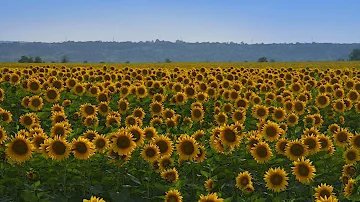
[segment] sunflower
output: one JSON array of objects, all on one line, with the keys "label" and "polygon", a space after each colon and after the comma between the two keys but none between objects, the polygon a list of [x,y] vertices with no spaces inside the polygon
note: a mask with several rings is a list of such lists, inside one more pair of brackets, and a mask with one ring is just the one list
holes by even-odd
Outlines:
[{"label": "sunflower", "polygon": [[242,110],[235,110],[232,114],[232,118],[233,122],[235,122],[244,123],[244,122],[246,118],[246,111]]},{"label": "sunflower", "polygon": [[207,195],[206,195],[201,194],[200,196],[200,200],[199,198],[198,202],[223,202],[223,199],[218,197],[219,196],[215,193],[210,193]]},{"label": "sunflower", "polygon": [[334,140],[336,145],[337,145],[341,147],[343,147],[347,146],[348,143],[352,137],[352,134],[347,131],[347,129],[340,129],[336,131],[333,135]]},{"label": "sunflower", "polygon": [[347,184],[345,185],[344,190],[344,196],[347,198],[349,198],[353,192],[357,190],[354,190],[355,186],[355,181],[353,179],[349,179]]},{"label": "sunflower", "polygon": [[304,135],[301,139],[305,145],[307,145],[309,155],[311,155],[315,154],[320,151],[321,146],[319,138],[315,135],[311,134],[312,135]]},{"label": "sunflower", "polygon": [[305,128],[306,127],[311,127],[315,125],[315,120],[313,116],[314,115],[306,115],[303,120]]},{"label": "sunflower", "polygon": [[240,142],[240,136],[237,135],[237,131],[234,127],[226,125],[225,125],[220,128],[220,133],[219,137],[221,141],[221,143],[225,146],[229,147],[232,149],[239,146]]},{"label": "sunflower", "polygon": [[360,158],[359,151],[355,148],[351,147],[347,149],[346,149],[343,154],[343,157],[346,163],[352,165],[356,163],[356,162],[360,160]]},{"label": "sunflower", "polygon": [[29,99],[29,103],[28,106],[31,110],[35,111],[39,111],[43,106],[43,99],[37,95],[33,96]]},{"label": "sunflower", "polygon": [[301,157],[305,156],[308,154],[308,150],[307,145],[304,144],[303,141],[296,139],[298,140],[293,140],[288,143],[286,147],[286,156],[291,160],[296,160]]},{"label": "sunflower", "polygon": [[86,91],[86,88],[82,85],[84,84],[78,83],[70,90],[73,92],[73,93],[79,96],[83,95]]},{"label": "sunflower", "polygon": [[204,184],[204,186],[207,192],[211,192],[211,191],[215,186],[215,182],[210,178],[206,180]]},{"label": "sunflower", "polygon": [[105,116],[110,112],[110,108],[108,103],[106,102],[100,102],[97,107],[97,109],[101,115]]},{"label": "sunflower", "polygon": [[59,105],[60,104],[54,104],[51,108],[52,113],[55,112],[61,112],[65,113],[64,107]]},{"label": "sunflower", "polygon": [[53,125],[57,123],[66,122],[68,121],[66,115],[65,116],[64,112],[53,112],[51,116],[52,124]]},{"label": "sunflower", "polygon": [[276,149],[277,153],[281,154],[286,155],[286,149],[287,145],[289,142],[289,140],[285,139],[279,139],[276,144]]},{"label": "sunflower", "polygon": [[161,172],[161,174],[162,178],[169,182],[171,182],[173,183],[177,182],[178,178],[178,171],[174,168],[170,169],[168,169]]},{"label": "sunflower", "polygon": [[86,127],[88,127],[97,126],[98,124],[98,117],[93,115],[85,117],[84,116],[82,121]]},{"label": "sunflower", "polygon": [[279,192],[285,190],[288,184],[287,180],[288,180],[287,174],[284,169],[280,168],[274,168],[276,169],[271,168],[265,173],[264,178],[264,179],[266,183],[266,187],[270,190],[274,191],[275,192]]},{"label": "sunflower", "polygon": [[299,119],[297,115],[293,113],[292,114],[288,114],[286,120],[287,118],[287,125],[292,127],[297,125],[298,123],[298,119]]},{"label": "sunflower", "polygon": [[156,136],[157,136],[157,133],[155,128],[153,127],[149,127],[151,126],[144,128],[143,130],[145,139],[146,139],[150,140]]},{"label": "sunflower", "polygon": [[151,144],[144,146],[142,151],[141,154],[144,160],[149,161],[147,162],[151,162],[157,160],[159,158],[160,154],[159,148],[155,145],[154,144]]},{"label": "sunflower", "polygon": [[0,127],[0,144],[4,143],[7,139],[7,133],[5,129],[1,126]]},{"label": "sunflower", "polygon": [[120,125],[121,124],[121,120],[120,117],[113,115],[108,114],[106,117],[106,120],[105,125],[108,127],[116,127]]},{"label": "sunflower", "polygon": [[356,174],[356,169],[353,165],[347,164],[346,163],[343,167],[342,172],[343,175],[350,177],[354,177]]},{"label": "sunflower", "polygon": [[28,91],[29,91],[35,94],[40,93],[41,91],[41,85],[39,81],[34,79],[30,79],[29,81],[28,79],[28,89],[27,87]]},{"label": "sunflower", "polygon": [[0,120],[4,123],[8,124],[9,123],[12,121],[12,115],[10,111],[4,110],[3,111],[0,107]]},{"label": "sunflower", "polygon": [[105,202],[105,200],[99,197],[94,196],[90,196],[92,197],[88,200],[87,199],[83,199],[83,202]]},{"label": "sunflower", "polygon": [[263,164],[269,161],[273,155],[273,154],[269,146],[266,142],[262,142],[260,141],[251,148],[251,154],[256,161],[258,163]]},{"label": "sunflower", "polygon": [[285,120],[286,116],[286,111],[284,109],[280,108],[275,108],[272,114],[273,121],[274,119],[276,122],[280,122],[284,120]]},{"label": "sunflower", "polygon": [[360,133],[355,133],[355,135],[351,138],[350,142],[351,146],[357,149],[360,149]]},{"label": "sunflower", "polygon": [[32,125],[36,123],[36,119],[35,118],[32,114],[28,113],[20,116],[20,121],[21,125],[22,125],[27,128],[31,128]]},{"label": "sunflower", "polygon": [[107,138],[103,135],[96,135],[96,136],[92,141],[92,142],[95,146],[95,148],[98,152],[102,153],[106,151],[105,150],[109,147],[109,139]]},{"label": "sunflower", "polygon": [[144,131],[138,126],[131,126],[127,128],[127,132],[131,133],[134,141],[138,147],[144,143]]},{"label": "sunflower", "polygon": [[343,100],[335,100],[334,102],[333,100],[332,107],[334,110],[335,111],[341,113],[345,112],[346,108],[346,106]]},{"label": "sunflower", "polygon": [[292,112],[294,109],[294,103],[290,100],[286,101],[284,103],[284,109],[289,112]]},{"label": "sunflower", "polygon": [[56,123],[52,126],[51,130],[51,134],[53,137],[58,136],[61,138],[66,138],[67,135],[71,133],[71,129],[69,124],[66,122],[59,122],[61,123]]},{"label": "sunflower", "polygon": [[201,142],[201,141],[205,134],[204,130],[199,130],[195,131],[192,135],[192,136],[197,142]]},{"label": "sunflower", "polygon": [[158,165],[160,170],[164,170],[169,168],[173,166],[174,165],[174,161],[171,157],[170,155],[166,155],[161,157],[160,158],[158,161]]},{"label": "sunflower", "polygon": [[87,139],[82,137],[77,138],[79,139],[73,139],[71,149],[75,157],[75,158],[83,160],[89,159],[94,153],[95,152],[95,148],[94,144]]},{"label": "sunflower", "polygon": [[5,93],[3,89],[1,87],[0,90],[0,102],[4,101],[5,95]]},{"label": "sunflower", "polygon": [[206,150],[204,146],[203,145],[199,145],[199,149],[198,147],[199,152],[198,153],[195,157],[195,161],[199,163],[203,162],[205,160],[206,156]]},{"label": "sunflower", "polygon": [[200,121],[203,119],[204,115],[204,110],[202,108],[198,107],[195,107],[191,109],[191,116],[193,120]]},{"label": "sunflower", "polygon": [[60,99],[60,92],[55,88],[51,87],[49,88],[45,91],[44,96],[46,101],[52,103],[58,102]]},{"label": "sunflower", "polygon": [[193,137],[186,135],[181,135],[178,140],[178,144],[176,146],[177,151],[179,155],[179,159],[182,160],[192,160],[197,156],[199,152],[199,148],[198,145]]},{"label": "sunflower", "polygon": [[46,149],[47,154],[48,154],[51,159],[60,161],[68,158],[70,154],[70,150],[71,146],[65,139],[58,137],[60,136],[55,136],[54,139],[48,139],[41,145],[47,146]]},{"label": "sunflower", "polygon": [[259,105],[255,105],[252,110],[252,114],[255,118],[263,120],[266,119],[267,115],[268,117],[269,112],[267,107]]},{"label": "sunflower", "polygon": [[135,108],[133,111],[133,115],[138,118],[141,119],[143,119],[145,117],[145,113],[143,109],[139,107]]},{"label": "sunflower", "polygon": [[217,114],[214,116],[215,120],[218,125],[222,125],[227,123],[228,117],[224,112],[220,112],[222,113]]},{"label": "sunflower", "polygon": [[273,142],[274,141],[278,140],[280,138],[280,134],[284,132],[283,131],[279,126],[279,125],[273,122],[269,121],[267,121],[263,126],[261,129],[261,134],[265,139],[265,140]]},{"label": "sunflower", "polygon": [[180,105],[182,105],[186,103],[188,98],[187,97],[185,93],[181,92],[177,92],[174,96],[173,94],[173,99],[175,100],[175,104]]},{"label": "sunflower", "polygon": [[136,144],[135,142],[132,134],[124,130],[120,130],[115,133],[113,138],[112,139],[111,148],[120,155],[130,155],[135,148],[136,148]]},{"label": "sunflower", "polygon": [[97,114],[97,108],[94,106],[88,103],[84,104],[83,103],[80,107],[80,110],[83,117],[94,116],[98,115]]},{"label": "sunflower", "polygon": [[25,96],[22,100],[21,104],[22,104],[23,107],[28,108],[29,103],[30,101],[30,97],[29,96]]},{"label": "sunflower", "polygon": [[334,196],[333,190],[333,186],[325,184],[320,183],[322,184],[320,185],[319,186],[315,188],[315,192],[316,192],[314,195],[317,200],[319,200],[321,196],[322,197],[329,197]]},{"label": "sunflower", "polygon": [[[199,102],[203,103],[207,101],[208,97],[207,93],[203,92],[201,92],[196,95],[196,100]],[[185,99],[187,99],[186,97]]]},{"label": "sunflower", "polygon": [[292,167],[293,174],[295,175],[297,180],[304,184],[310,183],[310,181],[312,181],[315,176],[315,172],[316,170],[314,166],[310,164],[312,164],[309,159],[306,159],[305,161],[304,157],[302,157],[297,160],[293,162],[294,167]]},{"label": "sunflower", "polygon": [[321,108],[325,108],[326,107],[330,104],[330,100],[328,96],[325,94],[321,94],[317,96],[315,102],[316,100],[316,103],[317,107]]},{"label": "sunflower", "polygon": [[324,196],[326,197],[320,197],[320,199],[317,199],[316,202],[338,202],[338,199],[334,196],[329,196],[331,197]]},{"label": "sunflower", "polygon": [[121,114],[125,114],[129,107],[129,104],[127,100],[123,98],[119,100],[118,103],[118,107],[119,111]]},{"label": "sunflower", "polygon": [[171,155],[173,151],[172,142],[169,137],[162,135],[158,135],[160,136],[156,136],[152,139],[152,143],[157,145],[160,150],[161,157],[162,156]]},{"label": "sunflower", "polygon": [[356,90],[352,89],[347,93],[346,97],[352,102],[356,103],[359,99],[359,94]]},{"label": "sunflower", "polygon": [[165,198],[165,202],[182,202],[183,197],[182,197],[180,192],[176,189],[171,189],[173,190],[168,190],[170,191],[166,192]]},{"label": "sunflower", "polygon": [[294,110],[296,114],[300,115],[304,113],[306,108],[305,109],[306,104],[303,102],[298,100],[294,102]]},{"label": "sunflower", "polygon": [[250,180],[252,180],[251,173],[247,172],[249,171],[246,171],[239,173],[236,178],[236,187],[240,189],[244,189],[250,185],[252,185],[252,181]]},{"label": "sunflower", "polygon": [[41,152],[41,144],[43,144],[48,137],[45,133],[37,133],[33,135],[32,144],[34,147],[34,148],[37,152]]},{"label": "sunflower", "polygon": [[5,152],[8,159],[12,162],[21,162],[19,163],[29,160],[32,156],[32,151],[33,147],[30,141],[25,137],[21,135],[17,135],[17,136],[12,138],[10,143],[6,144],[6,148]]}]

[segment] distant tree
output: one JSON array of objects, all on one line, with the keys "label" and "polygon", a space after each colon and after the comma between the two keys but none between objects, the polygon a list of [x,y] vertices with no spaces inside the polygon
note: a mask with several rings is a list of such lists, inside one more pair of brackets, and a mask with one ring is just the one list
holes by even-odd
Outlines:
[{"label": "distant tree", "polygon": [[21,56],[21,59],[17,61],[20,63],[29,63],[29,58],[26,56]]},{"label": "distant tree", "polygon": [[103,64],[106,62],[102,61],[99,63]]},{"label": "distant tree", "polygon": [[270,62],[276,62],[276,60],[275,59],[271,59]]},{"label": "distant tree", "polygon": [[43,61],[41,57],[37,56],[36,55],[34,62],[35,63],[43,63]]},{"label": "distant tree", "polygon": [[86,60],[82,63],[88,63],[88,61]]},{"label": "distant tree", "polygon": [[354,49],[349,55],[349,60],[352,61],[360,61],[360,48],[356,49]]},{"label": "distant tree", "polygon": [[29,57],[29,63],[34,63],[34,58],[33,57]]},{"label": "distant tree", "polygon": [[171,63],[171,60],[168,58],[166,58],[165,61],[165,63]]},{"label": "distant tree", "polygon": [[258,62],[268,62],[267,58],[265,57],[260,57],[258,60]]},{"label": "distant tree", "polygon": [[61,62],[62,63],[68,63],[69,61],[68,57],[65,55],[63,57],[62,55]]},{"label": "distant tree", "polygon": [[129,64],[131,62],[128,60],[124,62],[127,64]]}]

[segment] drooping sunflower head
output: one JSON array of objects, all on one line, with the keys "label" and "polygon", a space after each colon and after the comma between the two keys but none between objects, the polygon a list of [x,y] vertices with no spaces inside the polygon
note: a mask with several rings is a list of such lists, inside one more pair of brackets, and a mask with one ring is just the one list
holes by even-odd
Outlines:
[{"label": "drooping sunflower head", "polygon": [[207,192],[211,192],[211,191],[215,186],[215,182],[210,178],[206,180],[204,184],[204,186]]}]

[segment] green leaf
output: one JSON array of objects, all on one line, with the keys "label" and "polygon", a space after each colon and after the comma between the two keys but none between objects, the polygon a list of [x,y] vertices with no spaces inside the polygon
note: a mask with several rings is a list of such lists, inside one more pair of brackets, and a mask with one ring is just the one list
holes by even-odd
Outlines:
[{"label": "green leaf", "polygon": [[139,185],[141,185],[141,181],[140,183],[139,179],[132,175],[128,173],[127,172],[127,176],[131,179],[130,180]]},{"label": "green leaf", "polygon": [[28,190],[23,190],[22,195],[23,200],[27,202],[36,202],[37,200],[37,196],[32,192]]},{"label": "green leaf", "polygon": [[205,171],[201,170],[200,173],[207,178],[209,178],[209,173]]}]

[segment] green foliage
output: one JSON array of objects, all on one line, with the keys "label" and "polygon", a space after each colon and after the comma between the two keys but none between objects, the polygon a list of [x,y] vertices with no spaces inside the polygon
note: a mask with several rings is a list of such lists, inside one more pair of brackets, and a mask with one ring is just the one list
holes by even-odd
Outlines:
[{"label": "green foliage", "polygon": [[258,62],[268,62],[267,58],[263,56],[264,57],[260,57],[258,60]]},{"label": "green foliage", "polygon": [[354,49],[349,55],[349,60],[352,61],[360,61],[360,48],[356,48],[358,49]]}]

